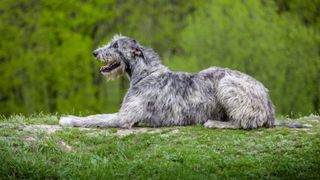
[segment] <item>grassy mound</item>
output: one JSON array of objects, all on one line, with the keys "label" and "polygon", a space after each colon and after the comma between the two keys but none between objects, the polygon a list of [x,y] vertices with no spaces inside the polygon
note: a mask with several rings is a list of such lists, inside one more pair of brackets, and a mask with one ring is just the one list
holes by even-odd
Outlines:
[{"label": "grassy mound", "polygon": [[136,128],[132,130],[106,129],[64,128],[57,125],[59,118],[55,115],[39,115],[27,117],[17,115],[6,118],[2,117],[0,121],[0,179],[17,178],[42,178],[72,178],[91,179],[95,178],[122,179],[191,179],[234,178],[245,179],[249,178],[274,179],[280,178],[293,179],[320,179],[320,116],[303,117],[294,121],[313,125],[313,127],[304,129],[291,129],[283,127],[270,129],[242,130],[205,129],[199,125],[184,127],[154,128]]}]

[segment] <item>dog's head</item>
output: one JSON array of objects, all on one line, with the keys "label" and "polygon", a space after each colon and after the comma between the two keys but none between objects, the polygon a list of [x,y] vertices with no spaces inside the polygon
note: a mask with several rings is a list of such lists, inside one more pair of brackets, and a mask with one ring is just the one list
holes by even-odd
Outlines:
[{"label": "dog's head", "polygon": [[101,73],[105,75],[108,79],[113,79],[117,78],[126,72],[130,74],[130,70],[131,72],[130,65],[134,62],[131,62],[135,60],[138,58],[143,58],[143,52],[141,48],[142,48],[137,41],[131,38],[124,36],[119,35],[115,35],[110,42],[106,45],[93,51],[93,55],[96,56],[94,57],[105,64],[100,68]]}]

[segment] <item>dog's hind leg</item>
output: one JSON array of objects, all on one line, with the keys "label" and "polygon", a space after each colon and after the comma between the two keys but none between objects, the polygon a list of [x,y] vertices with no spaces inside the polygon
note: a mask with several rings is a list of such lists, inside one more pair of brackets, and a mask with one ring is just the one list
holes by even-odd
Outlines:
[{"label": "dog's hind leg", "polygon": [[103,128],[120,127],[120,126],[116,112],[115,114],[102,114],[92,115],[85,117],[69,116],[61,117],[59,123],[61,126],[72,127],[83,127],[87,128],[92,127],[99,128]]},{"label": "dog's hind leg", "polygon": [[241,77],[237,77],[235,76],[227,76],[222,79],[219,83],[217,90],[217,98],[219,102],[225,110],[229,119],[229,121],[243,129],[252,129],[262,127],[274,127],[274,109],[268,94],[268,90],[259,82],[249,77],[245,76]]},{"label": "dog's hind leg", "polygon": [[204,127],[209,128],[225,129],[235,129],[239,128],[238,126],[233,124],[229,121],[221,121],[209,120],[203,124]]}]

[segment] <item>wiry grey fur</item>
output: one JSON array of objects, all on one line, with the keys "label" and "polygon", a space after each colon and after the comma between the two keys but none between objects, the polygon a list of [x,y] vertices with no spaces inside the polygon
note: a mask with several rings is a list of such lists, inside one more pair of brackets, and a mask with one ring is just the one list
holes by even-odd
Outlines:
[{"label": "wiry grey fur", "polygon": [[217,67],[212,67],[196,73],[173,72],[163,65],[161,63],[159,56],[152,49],[142,46],[135,40],[128,37],[116,35],[110,43],[94,51],[94,54],[97,59],[107,64],[119,63],[119,66],[110,72],[102,72],[107,78],[112,79],[127,73],[130,80],[130,87],[123,101],[119,112],[115,114],[103,114],[84,117],[67,116],[61,118],[60,124],[64,126],[89,127],[111,127],[130,128],[135,125],[141,125],[153,127],[168,126],[176,125],[181,126],[199,123],[209,128],[238,128],[249,129],[263,127],[271,128],[275,126],[275,114],[273,105],[268,94],[268,90],[259,82],[253,78],[238,71]]}]

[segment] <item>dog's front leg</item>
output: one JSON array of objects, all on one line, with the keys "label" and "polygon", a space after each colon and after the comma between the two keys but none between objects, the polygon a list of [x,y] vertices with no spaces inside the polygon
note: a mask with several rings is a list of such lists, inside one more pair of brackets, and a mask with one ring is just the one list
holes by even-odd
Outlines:
[{"label": "dog's front leg", "polygon": [[85,117],[70,116],[62,117],[61,118],[59,122],[59,123],[61,126],[72,127],[83,127],[87,128],[91,127],[102,128],[122,127],[121,126],[118,119],[117,113],[113,114],[102,114],[92,115]]}]

